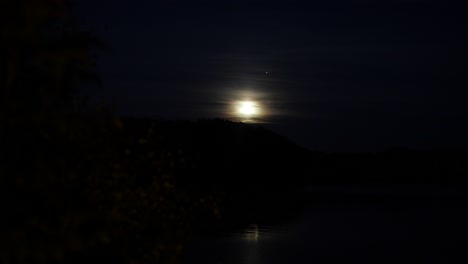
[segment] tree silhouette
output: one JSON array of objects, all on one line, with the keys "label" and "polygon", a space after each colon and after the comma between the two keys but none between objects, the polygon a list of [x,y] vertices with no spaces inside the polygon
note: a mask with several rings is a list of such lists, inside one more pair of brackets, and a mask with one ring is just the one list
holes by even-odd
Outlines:
[{"label": "tree silhouette", "polygon": [[36,108],[51,104],[70,107],[73,102],[73,96],[77,91],[81,81],[96,79],[95,68],[95,57],[93,53],[93,47],[103,47],[102,43],[98,39],[87,32],[80,31],[75,23],[68,0],[30,0],[20,1],[8,0],[2,2],[0,10],[1,24],[0,64],[1,74],[1,102],[6,105],[38,109]]},{"label": "tree silhouette", "polygon": [[103,46],[96,37],[87,32],[80,31],[74,22],[69,0],[7,0],[0,3],[0,113],[1,131],[0,192],[6,196],[0,200],[8,221],[0,226],[1,234],[0,259],[2,263],[81,263],[100,256],[106,257],[106,261],[122,263],[139,263],[147,261],[176,261],[181,252],[183,240],[192,229],[193,217],[203,210],[215,211],[215,200],[211,197],[191,196],[178,188],[172,176],[178,158],[173,155],[174,150],[162,148],[154,129],[149,122],[143,129],[133,129],[102,106],[93,111],[79,112],[77,108],[79,102],[77,93],[83,81],[96,80],[94,48]]}]

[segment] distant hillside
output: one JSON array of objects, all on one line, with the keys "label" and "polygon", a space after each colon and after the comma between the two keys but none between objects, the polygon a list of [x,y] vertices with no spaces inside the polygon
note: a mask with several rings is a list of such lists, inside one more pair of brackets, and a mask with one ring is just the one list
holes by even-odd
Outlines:
[{"label": "distant hillside", "polygon": [[273,189],[277,187],[299,186],[305,184],[357,184],[380,183],[465,183],[468,176],[468,151],[458,150],[445,150],[421,151],[402,149],[394,149],[380,152],[346,153],[327,153],[310,151],[294,144],[286,138],[258,125],[241,123],[218,119],[200,120],[196,122],[180,121],[161,121],[146,119],[124,119],[128,133],[140,133],[151,128],[155,131],[158,149],[176,156],[178,181],[184,184],[197,185],[204,188],[211,187],[237,188],[247,185],[254,185],[258,188]]},{"label": "distant hillside", "polygon": [[307,169],[306,183],[311,184],[422,184],[442,184],[449,185],[466,184],[468,181],[468,151],[458,150],[443,150],[423,151],[398,149],[379,152],[357,153],[310,153],[308,160],[310,160],[310,165]]},{"label": "distant hillside", "polygon": [[221,198],[223,202],[224,216],[237,222],[250,221],[260,218],[273,218],[268,215],[279,212],[281,208],[289,208],[282,211],[288,213],[290,209],[298,208],[304,184],[304,172],[307,165],[308,151],[294,144],[286,138],[260,126],[217,119],[192,122],[184,121],[162,121],[146,119],[123,119],[124,129],[128,134],[144,134],[151,130],[155,153],[159,155],[172,157],[175,177],[177,184],[193,192],[211,193]]},{"label": "distant hillside", "polygon": [[[154,131],[157,149],[154,151],[161,151],[168,155],[173,155],[177,164],[178,175],[181,183],[200,184],[212,183],[217,184],[225,184],[238,186],[249,184],[273,185],[278,184],[285,185],[302,185],[302,168],[307,154],[306,150],[292,143],[288,139],[258,125],[247,124],[218,119],[208,120],[200,120],[196,122],[180,121],[162,121],[146,119],[123,119],[127,133],[140,133],[147,130]],[[190,172],[190,176],[185,174]]]}]

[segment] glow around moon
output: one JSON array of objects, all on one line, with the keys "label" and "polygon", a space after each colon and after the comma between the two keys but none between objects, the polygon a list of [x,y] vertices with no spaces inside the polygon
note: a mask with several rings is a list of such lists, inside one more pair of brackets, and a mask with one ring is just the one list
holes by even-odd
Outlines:
[{"label": "glow around moon", "polygon": [[247,117],[254,116],[258,111],[258,107],[256,103],[251,101],[243,101],[239,102],[237,107],[237,111],[240,115],[247,116]]},{"label": "glow around moon", "polygon": [[243,121],[248,121],[252,119],[254,119],[260,116],[261,114],[261,109],[259,103],[255,101],[239,101],[235,103],[235,113],[237,117],[243,119]]},{"label": "glow around moon", "polygon": [[272,117],[272,113],[276,113],[272,109],[272,96],[270,93],[254,91],[255,90],[236,90],[234,89],[225,91],[219,96],[222,97],[220,105],[223,107],[222,112],[223,118],[225,118],[232,121],[257,124],[264,123],[268,123],[270,118]]}]

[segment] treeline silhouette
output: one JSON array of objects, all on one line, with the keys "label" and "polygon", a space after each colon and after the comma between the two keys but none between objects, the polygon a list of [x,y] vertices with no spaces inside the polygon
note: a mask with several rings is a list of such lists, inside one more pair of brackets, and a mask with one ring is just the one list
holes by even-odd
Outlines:
[{"label": "treeline silhouette", "polygon": [[105,105],[90,105],[80,94],[80,88],[85,83],[96,80],[95,49],[103,46],[91,33],[80,30],[73,15],[71,3],[67,0],[21,1],[8,0],[0,2],[0,124],[0,158],[1,198],[2,213],[0,259],[1,263],[80,263],[91,260],[119,263],[176,262],[183,250],[183,242],[195,227],[197,217],[216,218],[219,213],[216,198],[209,194],[191,195],[177,186],[174,179],[174,159],[155,146],[151,131],[127,134],[123,122]]},{"label": "treeline silhouette", "polygon": [[[8,156],[2,168],[2,193],[6,195],[3,208],[8,221],[3,227],[4,240],[3,253],[8,262],[36,262],[44,259],[48,262],[80,262],[101,256],[107,261],[120,262],[162,260],[179,256],[184,240],[193,228],[194,219],[201,214],[215,216],[217,208],[216,201],[211,195],[193,196],[182,190],[173,181],[173,165],[174,159],[154,150],[151,138],[145,135],[129,136],[113,123],[111,117],[87,116],[68,116],[63,118],[40,123],[40,129],[36,129],[34,121],[26,120],[31,126],[9,128],[6,135],[9,141],[2,150]],[[27,133],[30,138],[22,138]]]},{"label": "treeline silhouette", "polygon": [[466,185],[468,178],[468,150],[459,149],[411,150],[413,149],[397,148],[379,152],[359,152],[336,153],[310,152],[311,165],[308,169],[308,176],[305,180],[309,184],[410,184],[445,185],[449,186],[458,185]]}]

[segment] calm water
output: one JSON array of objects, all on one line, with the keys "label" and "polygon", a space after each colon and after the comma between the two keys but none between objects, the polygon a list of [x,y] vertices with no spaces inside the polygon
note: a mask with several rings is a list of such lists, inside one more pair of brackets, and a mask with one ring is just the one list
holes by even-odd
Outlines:
[{"label": "calm water", "polygon": [[433,195],[401,199],[397,194],[393,200],[382,202],[348,202],[342,196],[340,201],[324,201],[307,205],[302,216],[286,224],[275,226],[268,226],[257,223],[237,232],[230,233],[214,238],[197,238],[189,245],[185,263],[208,263],[264,264],[287,263],[468,263],[468,259],[463,245],[468,239],[467,235],[468,216],[466,203],[457,195],[447,195],[446,193],[434,192]]}]

